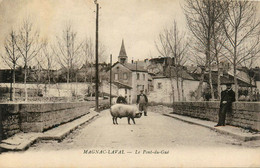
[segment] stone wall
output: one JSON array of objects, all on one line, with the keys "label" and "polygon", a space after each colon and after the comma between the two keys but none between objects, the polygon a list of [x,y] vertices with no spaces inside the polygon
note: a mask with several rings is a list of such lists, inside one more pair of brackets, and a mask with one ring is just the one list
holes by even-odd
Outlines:
[{"label": "stone wall", "polygon": [[0,140],[5,139],[19,132],[20,132],[19,121],[19,105],[15,104],[0,104]]},{"label": "stone wall", "polygon": [[[260,103],[252,102],[235,102],[234,104],[233,102],[233,107],[231,112],[227,113],[226,122],[229,125],[231,125],[249,129],[257,131],[260,131]],[[170,107],[174,106],[173,111],[176,115],[177,114],[188,116],[201,119],[213,121],[217,123],[218,120],[219,102],[175,102],[172,104],[165,104],[159,103]]]},{"label": "stone wall", "polygon": [[[90,108],[95,107],[95,101],[89,102],[78,102],[74,103],[70,102],[64,103],[40,103],[6,104],[0,104],[0,140],[5,139],[21,131],[24,132],[42,132],[46,130],[61,124],[75,119],[79,117],[88,113]],[[109,106],[109,101],[100,101],[100,106]]]}]

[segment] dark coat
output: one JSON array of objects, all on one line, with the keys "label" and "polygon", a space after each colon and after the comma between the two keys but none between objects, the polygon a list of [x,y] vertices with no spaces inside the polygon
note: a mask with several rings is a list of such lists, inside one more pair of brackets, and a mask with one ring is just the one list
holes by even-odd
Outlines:
[{"label": "dark coat", "polygon": [[125,104],[127,104],[126,99],[124,97],[120,96],[117,98],[117,99],[116,103]]},{"label": "dark coat", "polygon": [[[137,105],[139,103],[141,94],[140,94],[138,95],[137,96]],[[143,95],[145,99],[145,102],[148,103],[148,99],[146,95],[144,93]]]},{"label": "dark coat", "polygon": [[[221,92],[221,97],[219,113],[219,118],[217,126],[224,126],[225,124],[226,114],[227,112],[231,112],[232,110],[232,102],[236,101],[235,100],[235,92],[231,89],[229,90],[225,90]],[[223,101],[226,101],[226,103],[223,103]]]},{"label": "dark coat", "polygon": [[221,92],[221,99],[220,103],[222,106],[223,102],[223,101],[227,101],[227,103],[225,103],[229,106],[232,106],[232,104],[235,100],[235,92],[231,89],[229,90],[225,90]]}]

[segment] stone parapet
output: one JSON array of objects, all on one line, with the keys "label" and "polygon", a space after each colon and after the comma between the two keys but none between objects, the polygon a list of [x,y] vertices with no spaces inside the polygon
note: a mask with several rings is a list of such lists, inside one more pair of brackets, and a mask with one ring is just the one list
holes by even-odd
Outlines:
[{"label": "stone parapet", "polygon": [[[227,124],[240,127],[257,131],[260,131],[260,103],[254,102],[234,102],[232,106],[232,111],[231,111],[227,113],[226,122]],[[217,123],[218,119],[218,115],[220,103],[215,101],[214,102],[209,101],[205,102],[206,101],[202,102],[186,102],[162,103],[155,103],[158,104],[167,106],[173,108],[173,113],[192,117],[206,120],[213,121]],[[155,104],[150,104],[153,105]]]},{"label": "stone parapet", "polygon": [[[74,102],[58,103],[27,103],[17,104],[13,103],[5,104],[0,104],[0,140],[10,137],[19,132],[42,132],[46,130],[67,122],[71,121],[88,113],[90,108],[95,107],[95,102],[78,102],[72,103]],[[109,101],[100,101],[101,109],[104,106],[108,107]]]}]

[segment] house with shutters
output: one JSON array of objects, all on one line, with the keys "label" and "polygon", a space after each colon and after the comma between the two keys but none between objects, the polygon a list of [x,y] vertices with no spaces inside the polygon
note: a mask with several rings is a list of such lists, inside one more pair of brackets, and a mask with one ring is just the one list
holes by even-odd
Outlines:
[{"label": "house with shutters", "polygon": [[112,78],[111,80],[113,84],[117,85],[119,89],[118,91],[119,95],[120,95],[124,96],[129,104],[137,102],[136,101],[137,96],[140,92],[140,90],[144,90],[144,93],[147,94],[149,93],[149,89],[148,80],[149,79],[148,75],[149,75],[147,70],[141,65],[135,62],[131,61],[131,63],[128,62],[128,58],[125,47],[124,42],[122,39],[122,43],[117,62],[113,64],[111,68],[112,72]]}]

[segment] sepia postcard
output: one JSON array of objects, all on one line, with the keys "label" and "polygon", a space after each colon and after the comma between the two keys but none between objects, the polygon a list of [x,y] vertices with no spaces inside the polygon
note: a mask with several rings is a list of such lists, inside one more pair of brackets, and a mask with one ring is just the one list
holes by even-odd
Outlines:
[{"label": "sepia postcard", "polygon": [[0,168],[27,168],[48,167],[52,168],[91,167],[260,167],[260,1],[240,0],[0,0]]}]

